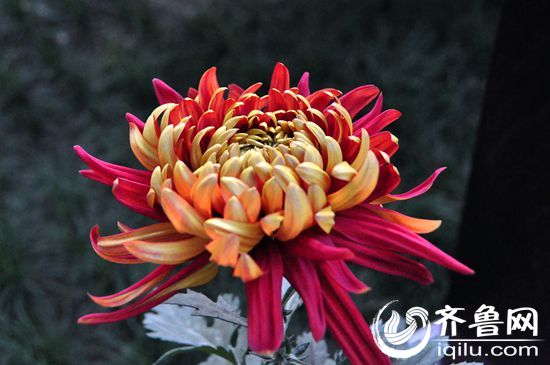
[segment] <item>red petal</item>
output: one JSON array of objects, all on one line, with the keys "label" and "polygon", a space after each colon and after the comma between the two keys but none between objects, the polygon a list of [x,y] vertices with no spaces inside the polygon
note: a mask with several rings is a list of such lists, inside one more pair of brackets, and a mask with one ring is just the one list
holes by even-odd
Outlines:
[{"label": "red petal", "polygon": [[136,116],[130,113],[126,113],[126,119],[128,123],[132,123],[136,125],[140,131],[143,131],[145,125],[143,121],[142,121]]},{"label": "red petal", "polygon": [[329,277],[336,283],[348,292],[357,293],[364,293],[370,289],[356,277],[347,266],[343,260],[334,260],[330,261],[324,261],[318,264],[321,271],[325,277]]},{"label": "red petal", "polygon": [[334,89],[330,88],[325,88],[327,89],[322,89],[314,92],[306,97],[307,100],[312,108],[320,110],[324,110],[327,105],[334,99],[342,94],[339,90]]},{"label": "red petal", "polygon": [[[91,229],[90,234],[90,240],[93,249],[97,255],[106,260],[111,262],[123,264],[136,264],[143,263],[143,261],[137,258],[128,252],[114,253],[109,252],[103,249],[98,245],[99,233],[99,227],[96,225]],[[122,249],[125,250],[125,248]]]},{"label": "red petal", "polygon": [[216,127],[216,129],[219,125],[218,120],[216,113],[212,110],[208,110],[202,115],[198,121],[197,126],[197,130],[199,131],[210,126]]},{"label": "red petal", "polygon": [[300,94],[306,97],[310,95],[309,75],[309,72],[304,72],[304,73],[300,79],[298,84],[297,86]]},{"label": "red petal", "polygon": [[272,76],[271,80],[270,89],[274,88],[282,92],[290,88],[290,79],[289,72],[286,66],[282,63],[278,62],[275,67]]},{"label": "red petal", "polygon": [[379,168],[379,175],[376,187],[369,197],[368,196],[367,202],[370,202],[388,194],[396,188],[400,184],[401,180],[400,176],[392,163],[386,163],[381,164]]},{"label": "red petal", "polygon": [[317,272],[313,264],[307,260],[296,257],[289,256],[285,256],[284,261],[284,275],[300,295],[304,302],[308,316],[310,328],[314,339],[318,341],[323,338],[326,330],[325,313],[322,295],[322,290]]},{"label": "red petal", "polygon": [[259,247],[252,252],[253,257],[259,265],[265,274],[257,279],[245,283],[247,302],[249,310],[248,315],[249,320],[248,331],[248,335],[249,347],[254,351],[263,354],[270,354],[278,350],[283,340],[284,334],[282,311],[282,299],[281,292],[283,272],[283,265],[280,253],[274,244],[269,242]]},{"label": "red petal", "polygon": [[102,306],[107,307],[121,306],[128,303],[153,287],[171,273],[174,267],[171,265],[161,265],[146,276],[134,284],[123,290],[111,295],[103,296],[96,296],[88,294],[93,301]]},{"label": "red petal", "polygon": [[281,246],[285,253],[294,256],[310,260],[326,260],[349,259],[353,256],[352,252],[346,249],[338,248],[331,244],[327,244],[327,240],[331,240],[327,235],[316,234],[306,231],[296,238],[288,242]]},{"label": "red petal", "polygon": [[159,79],[155,78],[153,81],[153,85],[156,96],[159,104],[174,103],[179,103],[183,98],[179,93],[169,86],[166,83]]},{"label": "red petal", "polygon": [[192,87],[189,87],[187,95],[188,98],[195,99],[198,95],[198,90]]},{"label": "red petal", "polygon": [[399,146],[396,138],[388,131],[384,131],[373,135],[370,137],[371,149],[376,149],[385,152],[390,157],[398,150]]},{"label": "red petal", "polygon": [[134,182],[120,178],[113,185],[112,192],[115,198],[122,204],[138,213],[159,221],[167,221],[166,217],[161,209],[154,209],[149,206],[146,196],[148,189],[146,191]]},{"label": "red petal", "polygon": [[271,89],[270,88],[269,93],[268,111],[286,110],[287,109],[287,105],[283,96],[281,92],[277,89]]},{"label": "red petal", "polygon": [[380,351],[375,343],[371,332],[362,315],[355,305],[350,297],[340,286],[336,284],[328,277],[322,277],[323,293],[326,317],[328,328],[331,333],[342,349],[350,361],[352,365],[391,365],[390,359]]},{"label": "red petal", "polygon": [[388,125],[392,123],[401,117],[402,113],[394,109],[388,109],[377,116],[367,123],[366,123],[364,127],[371,135],[379,132]]},{"label": "red petal", "polygon": [[413,232],[394,223],[389,222],[366,209],[358,207],[344,211],[336,217],[336,223],[333,229],[348,239],[370,248],[377,249],[389,250],[429,260],[447,268],[463,274],[469,275],[475,273],[471,269],[461,263]]},{"label": "red petal", "polygon": [[244,95],[254,93],[262,86],[262,85],[261,81],[250,86],[242,92],[241,96]]},{"label": "red petal", "polygon": [[429,270],[423,265],[416,261],[391,251],[379,249],[372,249],[341,237],[337,233],[332,235],[332,239],[337,246],[342,246],[348,248],[354,253],[354,257],[348,261],[364,267],[392,275],[401,276],[416,281],[422,285],[426,285],[433,282],[433,278]]},{"label": "red petal", "polygon": [[365,115],[359,119],[354,122],[354,130],[355,130],[354,134],[356,135],[360,135],[360,129],[364,127],[368,122],[381,113],[383,105],[383,95],[381,91],[376,102],[372,109]]},{"label": "red petal", "polygon": [[89,170],[79,170],[79,173],[83,176],[100,183],[103,184],[108,185],[112,185],[112,180],[92,170],[88,169]]},{"label": "red petal", "polygon": [[105,182],[110,181],[109,186],[118,178],[123,178],[145,184],[149,184],[151,173],[152,172],[130,168],[109,163],[101,160],[87,153],[81,146],[75,145],[73,148],[79,157],[89,168],[102,177]]},{"label": "red petal", "polygon": [[199,82],[198,92],[199,94],[199,102],[201,106],[204,110],[207,110],[210,102],[211,98],[216,91],[219,87],[216,75],[216,67],[210,67],[202,76]]},{"label": "red petal", "polygon": [[79,318],[78,323],[85,324],[94,324],[116,322],[142,313],[165,301],[177,293],[180,289],[170,290],[170,287],[173,286],[206,266],[209,262],[208,258],[209,253],[202,254],[194,261],[148,294],[136,302],[126,307],[116,311],[104,313],[94,313],[83,316]]},{"label": "red petal", "polygon": [[379,94],[379,90],[376,86],[372,85],[365,85],[356,88],[343,95],[340,99],[342,106],[347,110],[350,115],[352,119],[365,107]]},{"label": "red petal", "polygon": [[395,201],[406,200],[416,197],[423,194],[430,189],[437,178],[447,167],[443,167],[438,169],[427,179],[419,185],[412,189],[407,192],[399,194],[389,194],[376,200],[376,204],[377,203],[383,204]]},{"label": "red petal", "polygon": [[228,98],[235,99],[233,100],[238,100],[239,98],[242,94],[244,90],[243,88],[238,85],[234,84],[229,84],[228,87],[229,91],[228,94]]}]

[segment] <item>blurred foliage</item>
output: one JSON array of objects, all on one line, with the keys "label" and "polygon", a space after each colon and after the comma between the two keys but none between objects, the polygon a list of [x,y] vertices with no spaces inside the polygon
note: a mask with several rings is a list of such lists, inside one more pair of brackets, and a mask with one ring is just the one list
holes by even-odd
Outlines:
[{"label": "blurred foliage", "polygon": [[[144,119],[156,104],[149,80],[157,76],[182,91],[195,84],[206,67],[217,65],[222,83],[237,82],[245,86],[258,80],[268,81],[273,64],[279,60],[288,64],[295,83],[302,72],[311,71],[313,88],[333,86],[345,91],[360,84],[375,83],[383,89],[387,107],[399,108],[405,114],[392,130],[401,140],[401,149],[396,158],[406,188],[420,181],[442,164],[450,167],[428,196],[402,206],[405,211],[428,217],[442,217],[446,223],[432,238],[441,246],[452,251],[470,164],[471,153],[498,14],[499,1],[343,1],[313,0],[297,2],[269,1],[183,1],[1,0],[0,5],[0,173],[0,364],[148,364],[167,348],[146,337],[138,320],[93,327],[75,325],[76,317],[98,308],[87,299],[85,291],[101,294],[123,288],[144,273],[147,268],[118,266],[101,261],[92,251],[87,240],[88,229],[97,222],[105,232],[114,232],[116,219],[132,224],[144,222],[112,200],[109,189],[79,177],[76,171],[83,166],[72,153],[72,144],[82,144],[92,153],[109,161],[137,165],[130,151],[124,114],[128,110]],[[436,269],[437,282],[429,288],[364,271],[359,275],[377,290],[358,298],[367,315],[389,297],[402,299],[402,305],[439,305],[443,297],[448,274]],[[228,278],[224,275],[206,290],[211,294]],[[235,292],[243,289],[234,283]]]}]

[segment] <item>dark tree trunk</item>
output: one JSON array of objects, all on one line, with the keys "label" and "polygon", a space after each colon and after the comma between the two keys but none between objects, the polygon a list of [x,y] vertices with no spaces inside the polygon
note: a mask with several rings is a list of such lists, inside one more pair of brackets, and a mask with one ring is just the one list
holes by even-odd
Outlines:
[{"label": "dark tree trunk", "polygon": [[[545,338],[546,342],[539,342],[539,357],[479,359],[489,364],[549,364],[550,354],[550,307],[549,303],[550,227],[550,1],[510,1],[504,2],[484,103],[484,108],[480,125],[459,241],[458,257],[477,271],[474,277],[453,277],[450,305],[467,307],[469,317],[482,303],[495,306],[505,322],[507,309],[529,306],[539,311],[539,338]],[[498,337],[506,337],[504,323]],[[516,337],[530,337],[520,333]]]}]

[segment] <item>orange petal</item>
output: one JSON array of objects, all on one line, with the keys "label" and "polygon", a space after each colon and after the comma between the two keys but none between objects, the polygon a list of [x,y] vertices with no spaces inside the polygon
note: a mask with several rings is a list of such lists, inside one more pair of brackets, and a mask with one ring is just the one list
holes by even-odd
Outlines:
[{"label": "orange petal", "polygon": [[225,219],[233,220],[240,222],[248,222],[249,220],[245,208],[241,202],[236,196],[232,196],[226,203],[224,209],[224,213],[223,215]]},{"label": "orange petal", "polygon": [[284,201],[284,196],[283,191],[281,187],[276,180],[276,178],[272,177],[266,181],[262,189],[262,193],[261,200],[263,211],[266,213],[271,213],[277,211],[282,210]]},{"label": "orange petal", "polygon": [[121,306],[128,303],[142,294],[148,291],[154,287],[171,273],[173,269],[173,266],[164,265],[158,267],[152,272],[141,280],[133,285],[115,294],[104,296],[96,296],[88,294],[91,299],[96,303],[104,307],[114,307]]},{"label": "orange petal", "polygon": [[206,234],[203,227],[204,220],[194,208],[184,199],[171,189],[163,188],[161,194],[161,204],[164,211],[175,229],[180,233],[186,233],[200,237],[207,238]]},{"label": "orange petal", "polygon": [[239,236],[231,234],[226,236],[220,236],[212,240],[205,248],[212,254],[210,260],[215,261],[218,265],[225,266],[229,266],[233,267],[236,265],[239,253],[240,244],[239,241]]},{"label": "orange petal", "polygon": [[441,224],[441,220],[433,220],[417,218],[411,217],[401,213],[388,209],[380,207],[373,205],[368,205],[369,209],[381,217],[389,221],[393,222],[411,230],[413,232],[422,234],[426,233],[430,233],[434,231],[439,228]]},{"label": "orange petal", "polygon": [[221,236],[226,236],[230,234],[234,234],[239,236],[241,245],[251,248],[261,241],[264,236],[264,232],[263,232],[259,222],[253,223],[240,222],[219,218],[212,218],[205,221],[204,226],[206,232],[210,238],[214,239]]},{"label": "orange petal", "polygon": [[271,236],[272,236],[273,233],[279,229],[282,223],[284,217],[282,211],[278,211],[280,212],[275,212],[267,215],[263,217],[260,221],[261,226],[266,235]]},{"label": "orange petal", "polygon": [[215,173],[211,173],[203,178],[199,179],[192,188],[191,195],[195,209],[204,217],[208,217],[212,216],[212,201],[214,197],[215,190],[217,186],[218,180],[218,175]]},{"label": "orange petal", "polygon": [[189,168],[185,163],[181,161],[177,161],[174,167],[173,175],[173,179],[176,190],[185,200],[191,201],[191,190],[197,179],[197,176],[193,174]]},{"label": "orange petal", "polygon": [[243,193],[238,197],[245,209],[249,222],[253,223],[257,221],[260,213],[261,207],[261,199],[260,195],[258,191],[254,186]]},{"label": "orange petal", "polygon": [[241,253],[238,260],[233,273],[234,277],[240,277],[243,282],[247,282],[255,279],[263,275],[263,272],[259,266],[249,254],[245,253]]}]

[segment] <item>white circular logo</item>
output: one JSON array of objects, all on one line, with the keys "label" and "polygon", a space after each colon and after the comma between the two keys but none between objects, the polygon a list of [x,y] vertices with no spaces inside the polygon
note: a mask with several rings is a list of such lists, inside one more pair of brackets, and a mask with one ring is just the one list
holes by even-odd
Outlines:
[{"label": "white circular logo", "polygon": [[[388,303],[382,308],[378,312],[373,322],[373,330],[375,341],[382,352],[393,358],[405,359],[416,355],[422,351],[426,346],[430,338],[430,323],[428,319],[428,313],[423,307],[412,307],[406,312],[405,319],[407,327],[402,330],[398,330],[400,319],[399,314],[393,309],[390,318],[385,324],[384,322],[382,336],[380,332],[381,316],[386,308],[398,300],[395,300]],[[413,336],[417,330],[424,333],[421,340],[412,347],[410,347],[414,341]],[[420,326],[417,325],[420,321]]]}]

